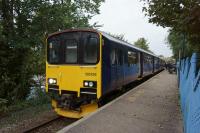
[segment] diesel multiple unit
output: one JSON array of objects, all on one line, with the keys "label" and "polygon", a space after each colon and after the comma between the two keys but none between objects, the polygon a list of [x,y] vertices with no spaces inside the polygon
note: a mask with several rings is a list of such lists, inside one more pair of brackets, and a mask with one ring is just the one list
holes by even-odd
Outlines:
[{"label": "diesel multiple unit", "polygon": [[101,31],[93,30],[72,29],[54,33],[47,38],[47,50],[46,73],[46,91],[51,95],[52,101],[52,105],[58,114],[66,117],[79,118],[84,116],[94,111],[98,108],[98,104],[104,97],[104,96],[117,89],[121,89],[126,85],[140,78],[140,79],[163,69],[164,61],[151,53],[138,48],[128,43],[113,37]]}]

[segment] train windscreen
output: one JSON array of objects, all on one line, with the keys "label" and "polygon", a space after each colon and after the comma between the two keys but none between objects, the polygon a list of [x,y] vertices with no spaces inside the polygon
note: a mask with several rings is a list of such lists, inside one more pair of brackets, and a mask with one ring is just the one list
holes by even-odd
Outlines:
[{"label": "train windscreen", "polygon": [[53,64],[94,64],[98,63],[99,55],[100,51],[99,53],[99,36],[97,33],[89,32],[65,32],[50,37],[47,41],[47,57],[48,63]]}]

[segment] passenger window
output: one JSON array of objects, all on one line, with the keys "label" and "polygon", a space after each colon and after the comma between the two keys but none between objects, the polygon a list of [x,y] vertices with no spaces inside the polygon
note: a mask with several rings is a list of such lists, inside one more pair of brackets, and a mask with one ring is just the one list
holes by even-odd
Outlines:
[{"label": "passenger window", "polygon": [[73,39],[69,40],[66,40],[65,43],[65,63],[77,63],[77,44],[76,40],[71,40]]},{"label": "passenger window", "polygon": [[112,65],[116,65],[116,64],[121,66],[122,64],[123,66],[123,54],[122,50],[114,49],[113,49],[111,53],[110,60],[111,58],[111,63]]},{"label": "passenger window", "polygon": [[144,60],[145,63],[148,64],[153,64],[153,60],[151,56],[145,55]]},{"label": "passenger window", "polygon": [[134,66],[132,65],[137,64],[137,53],[136,52],[128,51],[128,66]]}]

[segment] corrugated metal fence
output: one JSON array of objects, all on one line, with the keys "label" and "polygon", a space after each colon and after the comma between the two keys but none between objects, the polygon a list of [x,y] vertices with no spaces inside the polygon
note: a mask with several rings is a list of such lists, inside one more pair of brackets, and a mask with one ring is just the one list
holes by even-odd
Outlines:
[{"label": "corrugated metal fence", "polygon": [[200,133],[200,71],[197,66],[198,60],[199,59],[197,54],[195,53],[194,53],[191,58],[188,58],[184,59],[177,63],[178,71],[178,76],[180,92],[181,107],[183,116],[184,126],[184,132],[187,133]]}]

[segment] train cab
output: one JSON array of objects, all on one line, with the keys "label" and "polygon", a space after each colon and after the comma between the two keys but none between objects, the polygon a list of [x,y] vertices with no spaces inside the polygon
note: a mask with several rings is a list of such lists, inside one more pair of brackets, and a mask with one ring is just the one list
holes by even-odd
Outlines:
[{"label": "train cab", "polygon": [[78,118],[88,113],[97,108],[97,105],[92,104],[90,110],[84,112],[84,105],[88,105],[95,102],[98,98],[102,97],[101,96],[101,40],[101,36],[98,32],[83,30],[71,30],[55,33],[49,36],[47,40],[47,51],[46,74],[46,91],[51,94],[53,106],[60,115],[76,117]]}]

